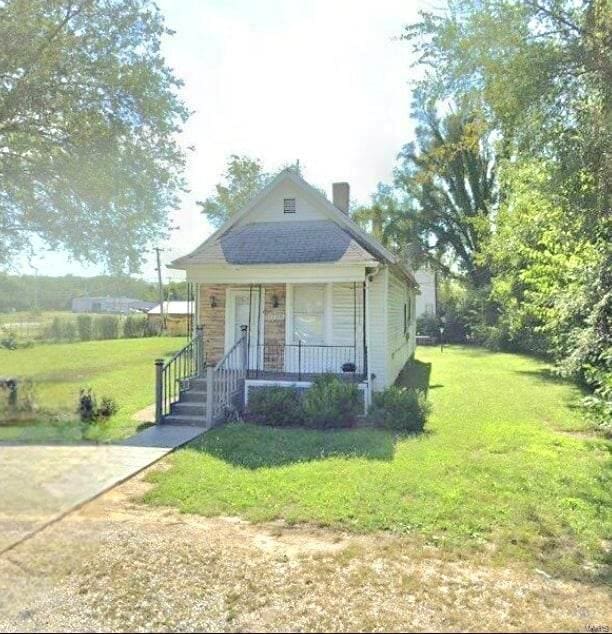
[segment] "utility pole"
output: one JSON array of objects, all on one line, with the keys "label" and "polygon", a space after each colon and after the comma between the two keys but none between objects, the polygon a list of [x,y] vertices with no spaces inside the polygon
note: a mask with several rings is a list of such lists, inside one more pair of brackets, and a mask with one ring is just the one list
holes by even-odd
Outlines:
[{"label": "utility pole", "polygon": [[166,330],[166,319],[164,309],[164,297],[162,277],[161,266],[161,259],[160,254],[162,249],[158,247],[155,247],[157,263],[158,281],[160,304],[160,310],[161,330],[164,331]]}]

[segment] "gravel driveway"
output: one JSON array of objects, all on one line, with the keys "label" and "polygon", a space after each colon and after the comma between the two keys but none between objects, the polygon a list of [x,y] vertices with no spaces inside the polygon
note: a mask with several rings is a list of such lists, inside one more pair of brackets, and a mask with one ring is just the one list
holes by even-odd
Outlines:
[{"label": "gravel driveway", "polygon": [[[579,631],[612,625],[612,602],[604,586],[546,577],[520,563],[496,565],[490,553],[455,555],[412,539],[383,534],[360,536],[309,527],[289,527],[281,524],[255,525],[232,518],[206,518],[142,504],[140,498],[151,486],[145,481],[147,470],[99,497],[0,556],[0,631],[28,632],[55,631],[399,631]],[[170,461],[162,460],[150,469],[164,469]]]}]

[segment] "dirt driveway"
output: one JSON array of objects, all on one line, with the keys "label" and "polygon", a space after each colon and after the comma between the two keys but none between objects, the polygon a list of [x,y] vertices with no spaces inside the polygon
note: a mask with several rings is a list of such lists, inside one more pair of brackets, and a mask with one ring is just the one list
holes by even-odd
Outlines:
[{"label": "dirt driveway", "polygon": [[[564,580],[551,579],[523,567],[495,567],[483,560],[450,558],[441,551],[387,535],[360,537],[319,529],[291,528],[280,525],[255,526],[230,518],[207,519],[143,505],[138,500],[148,487],[141,474],[66,516],[0,557],[0,631],[171,631],[245,631],[380,630],[413,631],[551,630],[582,631],[591,626],[612,626],[612,602],[604,589]],[[165,460],[151,468],[164,468]]]}]

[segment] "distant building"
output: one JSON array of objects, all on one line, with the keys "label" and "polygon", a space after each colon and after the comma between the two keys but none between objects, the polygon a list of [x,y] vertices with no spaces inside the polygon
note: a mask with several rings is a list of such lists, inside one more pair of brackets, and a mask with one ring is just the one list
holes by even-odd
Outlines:
[{"label": "distant building", "polygon": [[438,299],[437,279],[438,277],[437,272],[427,267],[423,267],[415,271],[415,277],[419,285],[420,293],[416,297],[416,318],[426,314],[434,316],[438,315],[438,307],[437,303]]},{"label": "distant building", "polygon": [[[173,335],[184,335],[188,334],[191,326],[194,307],[193,302],[185,301],[164,301],[164,314],[166,318],[167,333]],[[146,312],[149,323],[157,328],[161,328],[161,317],[160,304],[158,304]]]},{"label": "distant building", "polygon": [[146,312],[156,305],[155,303],[143,301],[138,299],[125,297],[82,297],[74,298],[71,303],[71,311],[77,313],[99,313],[128,314],[134,312]]}]

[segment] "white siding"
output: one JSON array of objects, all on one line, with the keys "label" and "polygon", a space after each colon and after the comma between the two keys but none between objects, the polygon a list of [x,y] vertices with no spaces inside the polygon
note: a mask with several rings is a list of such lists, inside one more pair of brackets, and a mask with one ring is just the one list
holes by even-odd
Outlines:
[{"label": "white siding", "polygon": [[[388,275],[387,312],[388,316],[387,325],[387,385],[392,384],[414,351],[414,325],[415,321],[413,301],[413,293],[405,280],[393,274]],[[406,332],[404,328],[404,316],[405,306],[407,311]]]},{"label": "white siding", "polygon": [[369,319],[368,329],[369,333],[368,363],[370,375],[375,373],[376,377],[372,383],[373,390],[383,390],[387,385],[387,326],[386,295],[388,270],[385,266],[379,273],[375,275],[369,284],[368,297],[369,304],[366,319]]},{"label": "white siding", "polygon": [[356,355],[355,359],[350,359],[356,363],[358,372],[363,372],[363,287],[362,283],[348,284],[335,284],[331,285],[331,344],[337,346],[346,346],[355,347]]},{"label": "white siding", "polygon": [[[303,190],[299,189],[290,181],[286,181],[278,186],[261,201],[242,219],[237,223],[237,227],[250,223],[277,221],[284,222],[314,220],[329,220],[329,214],[315,201],[311,200]],[[296,213],[284,213],[284,198],[294,198],[296,202]]]}]

